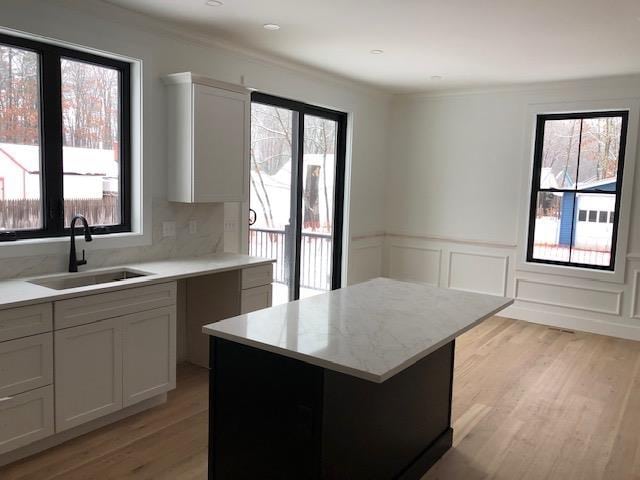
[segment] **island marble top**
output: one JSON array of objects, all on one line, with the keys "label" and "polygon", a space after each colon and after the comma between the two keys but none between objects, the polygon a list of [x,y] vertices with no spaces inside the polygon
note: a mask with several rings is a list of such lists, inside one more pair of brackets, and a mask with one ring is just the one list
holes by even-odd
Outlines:
[{"label": "island marble top", "polygon": [[513,303],[513,299],[489,295],[446,289],[382,278],[369,281],[289,303],[238,316],[204,326],[203,333],[300,360],[304,362],[378,383],[382,383],[450,341]]}]

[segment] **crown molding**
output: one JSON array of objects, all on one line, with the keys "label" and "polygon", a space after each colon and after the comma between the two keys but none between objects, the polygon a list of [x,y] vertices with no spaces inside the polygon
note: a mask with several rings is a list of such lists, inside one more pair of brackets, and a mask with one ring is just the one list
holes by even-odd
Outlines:
[{"label": "crown molding", "polygon": [[113,4],[106,0],[85,0],[81,2],[74,0],[62,0],[58,2],[72,9],[77,10],[123,25],[133,26],[148,33],[181,40],[204,47],[215,48],[232,57],[268,67],[276,67],[309,77],[313,79],[332,83],[336,85],[344,86],[368,95],[392,97],[392,92],[388,90],[325,70],[285,59],[281,57],[238,45],[217,37],[213,34],[194,30],[182,25]]}]

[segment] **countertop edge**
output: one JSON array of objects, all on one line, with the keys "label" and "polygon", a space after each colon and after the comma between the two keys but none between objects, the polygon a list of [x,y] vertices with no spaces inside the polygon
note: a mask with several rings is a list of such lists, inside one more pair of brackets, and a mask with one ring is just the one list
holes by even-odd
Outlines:
[{"label": "countertop edge", "polygon": [[[239,261],[235,264],[214,268],[194,269],[185,273],[168,274],[154,273],[149,269],[145,269],[145,265],[150,265],[165,262],[178,262],[182,259],[163,259],[140,263],[123,264],[87,270],[79,273],[108,271],[120,268],[134,270],[149,271],[150,275],[129,280],[125,283],[121,282],[115,283],[107,283],[100,285],[93,285],[65,291],[40,287],[44,292],[29,299],[4,302],[0,299],[0,311],[8,309],[28,306],[87,296],[139,287],[147,286],[200,276],[265,265],[274,263],[276,259],[263,259],[246,255],[245,261]],[[18,283],[23,282],[28,283],[30,279],[61,275],[66,273],[52,273],[54,274],[8,279],[0,281],[0,294],[4,283]],[[215,255],[198,257],[184,257],[184,262],[201,259],[206,262],[215,259]]]}]

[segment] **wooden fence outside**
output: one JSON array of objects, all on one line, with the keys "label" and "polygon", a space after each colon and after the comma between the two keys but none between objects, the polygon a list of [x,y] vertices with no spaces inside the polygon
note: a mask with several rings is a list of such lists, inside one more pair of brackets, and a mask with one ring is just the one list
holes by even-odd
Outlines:
[{"label": "wooden fence outside", "polygon": [[[106,196],[98,199],[90,198],[81,198],[65,199],[64,206],[65,225],[69,224],[74,215],[79,214],[85,216],[90,225],[112,225],[120,223],[120,212],[119,199],[114,196]],[[0,200],[0,227],[7,230],[28,229],[40,228],[42,224],[42,208],[41,201],[36,199],[18,200],[12,199],[10,200]]]}]

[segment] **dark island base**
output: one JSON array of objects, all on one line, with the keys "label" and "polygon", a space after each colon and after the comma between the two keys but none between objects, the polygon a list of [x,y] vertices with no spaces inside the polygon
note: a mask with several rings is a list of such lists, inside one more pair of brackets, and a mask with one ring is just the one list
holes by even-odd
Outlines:
[{"label": "dark island base", "polygon": [[330,479],[405,480],[419,479],[452,446],[451,405],[454,353],[455,345],[452,341],[383,383],[371,382],[279,355],[211,336],[210,366],[209,479],[222,480],[265,479],[326,480]]}]

